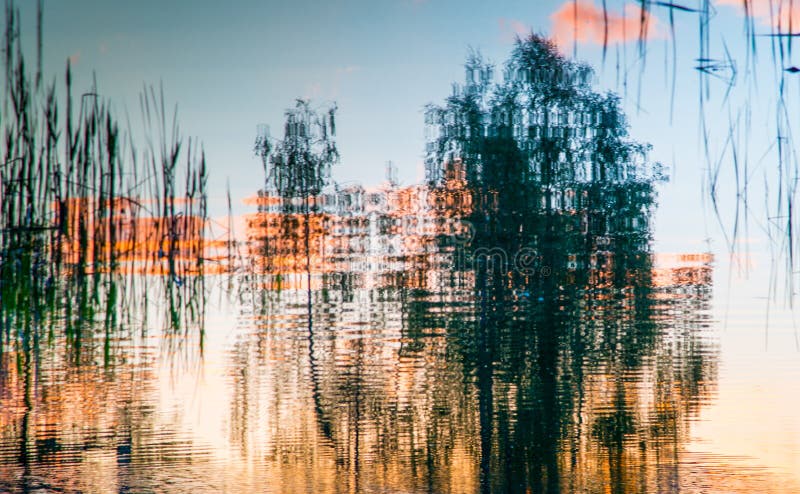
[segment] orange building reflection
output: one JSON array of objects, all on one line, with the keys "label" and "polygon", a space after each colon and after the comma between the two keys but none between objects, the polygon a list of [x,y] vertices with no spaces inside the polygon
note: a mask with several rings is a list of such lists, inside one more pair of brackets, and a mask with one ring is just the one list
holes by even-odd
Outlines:
[{"label": "orange building reflection", "polygon": [[62,261],[67,266],[87,272],[122,272],[130,274],[177,275],[218,274],[228,269],[223,263],[226,258],[227,241],[209,239],[207,220],[195,212],[196,208],[190,200],[178,198],[167,202],[173,207],[171,216],[158,215],[151,209],[162,205],[144,204],[138,199],[120,197],[111,201],[85,197],[67,199],[54,206],[56,227],[62,234],[57,239]]},{"label": "orange building reflection", "polygon": [[576,186],[548,197],[557,206],[541,218],[542,231],[557,230],[552,253],[532,234],[529,243],[496,244],[536,247],[541,269],[531,274],[515,265],[512,251],[502,272],[491,274],[486,288],[479,288],[482,266],[476,258],[477,240],[492,242],[492,235],[476,240],[474,229],[484,228],[475,212],[497,209],[496,196],[467,186],[459,163],[448,167],[439,186],[353,188],[331,191],[308,204],[264,194],[250,201],[260,210],[248,217],[247,235],[258,288],[270,288],[246,319],[255,326],[253,336],[236,344],[230,382],[234,390],[231,439],[246,458],[267,458],[266,479],[299,490],[363,492],[368,490],[452,492],[504,491],[516,485],[544,492],[667,492],[685,473],[680,454],[701,406],[713,398],[716,385],[716,346],[707,333],[713,266],[711,254],[653,255],[648,249],[647,222],[638,216],[604,219],[601,212],[580,205],[594,192]]}]

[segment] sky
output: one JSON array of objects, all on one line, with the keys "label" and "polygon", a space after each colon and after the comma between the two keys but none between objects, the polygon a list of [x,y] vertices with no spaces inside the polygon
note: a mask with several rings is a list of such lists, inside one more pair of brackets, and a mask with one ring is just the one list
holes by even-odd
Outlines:
[{"label": "sky", "polygon": [[[700,0],[679,1],[681,9],[654,4],[646,17],[646,60],[640,59],[636,40],[641,28],[638,2],[608,0],[608,50],[604,59],[600,45],[605,37],[601,0],[539,0],[489,2],[473,0],[293,1],[161,1],[113,2],[86,0],[44,0],[44,64],[46,76],[61,83],[66,59],[72,62],[78,87],[88,88],[95,77],[100,94],[108,98],[120,114],[139,115],[138,95],[146,85],[162,85],[169,104],[177,104],[182,133],[201,139],[209,160],[211,204],[221,204],[228,183],[234,197],[251,196],[262,182],[261,164],[252,152],[258,125],[268,124],[274,137],[280,137],[284,111],[298,98],[311,98],[314,105],[338,104],[337,140],[342,159],[332,172],[336,181],[373,185],[383,181],[386,161],[395,163],[401,183],[415,183],[423,178],[424,105],[444,101],[454,83],[463,81],[463,63],[469,49],[477,49],[499,66],[507,58],[516,35],[532,31],[553,36],[565,52],[597,67],[599,87],[621,92],[634,139],[653,144],[652,158],[668,165],[673,180],[662,188],[656,229],[667,249],[680,248],[683,240],[697,246],[713,234],[715,217],[708,213],[707,162],[730,159],[724,152],[732,121],[755,108],[747,135],[763,130],[764,137],[750,138],[747,152],[757,161],[771,146],[770,122],[775,120],[769,82],[754,83],[753,74],[773,68],[768,62],[750,69],[744,20],[738,0],[715,0],[710,55],[723,59],[725,46],[736,56],[739,80],[731,98],[723,100],[727,83],[710,77],[711,100],[705,107],[711,154],[705,153],[700,122],[698,72],[698,14],[685,11],[699,7]],[[769,0],[753,0],[753,26],[765,32],[789,24],[797,13],[786,8],[778,12],[769,11]],[[29,47],[35,30],[34,1],[22,5],[23,29]],[[770,59],[770,39],[757,38],[762,59]],[[765,90],[766,100],[753,92]],[[687,225],[687,213],[697,219]]]}]

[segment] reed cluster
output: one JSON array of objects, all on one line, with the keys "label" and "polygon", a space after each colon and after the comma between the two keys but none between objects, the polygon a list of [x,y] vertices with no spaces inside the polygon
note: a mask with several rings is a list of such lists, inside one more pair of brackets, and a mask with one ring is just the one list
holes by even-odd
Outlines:
[{"label": "reed cluster", "polygon": [[44,84],[41,66],[41,28],[37,30],[37,68],[29,70],[20,41],[20,14],[13,4],[6,4],[3,46],[3,98],[0,116],[0,323],[0,352],[13,348],[26,349],[45,333],[52,338],[55,328],[62,328],[79,351],[84,327],[103,327],[108,335],[126,323],[144,324],[152,309],[165,307],[168,327],[186,330],[188,321],[202,321],[208,178],[204,153],[198,143],[182,138],[175,113],[167,111],[163,91],[145,87],[140,97],[143,131],[136,134],[120,124],[108,101],[99,94],[96,83],[86,93],[74,90],[72,69],[68,61],[62,84]]}]

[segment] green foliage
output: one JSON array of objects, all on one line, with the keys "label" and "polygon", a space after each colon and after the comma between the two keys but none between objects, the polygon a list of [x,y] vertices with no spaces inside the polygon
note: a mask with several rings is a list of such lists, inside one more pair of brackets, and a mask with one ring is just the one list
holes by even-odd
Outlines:
[{"label": "green foliage", "polygon": [[617,95],[596,93],[590,85],[595,74],[588,65],[568,60],[558,53],[553,43],[545,38],[533,34],[524,39],[518,39],[509,59],[504,66],[502,82],[492,83],[493,66],[476,53],[469,54],[466,65],[466,83],[462,86],[455,85],[453,93],[442,106],[429,105],[426,111],[429,138],[426,161],[427,177],[431,184],[441,182],[443,169],[457,160],[461,162],[468,181],[498,187],[531,184],[557,185],[578,181],[620,182],[633,179],[660,178],[659,166],[647,166],[646,157],[649,146],[632,141],[628,134],[628,126]]},{"label": "green foliage", "polygon": [[311,107],[309,101],[298,99],[294,108],[285,111],[284,139],[273,144],[267,136],[259,136],[256,142],[256,152],[262,159],[267,176],[267,186],[277,191],[281,197],[301,197],[318,195],[330,179],[330,167],[339,160],[339,155],[335,142],[335,105],[323,112],[319,112]]}]

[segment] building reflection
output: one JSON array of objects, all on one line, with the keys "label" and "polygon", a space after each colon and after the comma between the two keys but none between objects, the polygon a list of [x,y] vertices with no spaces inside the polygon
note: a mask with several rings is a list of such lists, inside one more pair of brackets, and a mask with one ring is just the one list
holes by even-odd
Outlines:
[{"label": "building reflection", "polygon": [[[508,217],[501,211],[502,195],[467,182],[462,163],[446,164],[442,181],[435,185],[334,190],[316,197],[318,211],[306,216],[302,202],[262,194],[256,201],[260,210],[248,218],[243,330],[228,354],[229,424],[226,429],[231,452],[208,450],[176,425],[165,425],[151,350],[138,350],[125,337],[106,339],[103,324],[86,323],[80,346],[43,346],[44,353],[34,358],[36,345],[2,354],[3,485],[13,491],[53,486],[78,490],[101,483],[129,491],[179,481],[201,491],[232,485],[238,488],[278,485],[285,491],[358,492],[384,490],[407,492],[633,492],[670,491],[679,482],[682,446],[700,406],[714,394],[717,351],[707,332],[713,258],[705,254],[658,256],[649,251],[649,222],[652,200],[644,184],[572,183],[561,197],[578,198],[545,210],[537,193],[516,204],[528,214]],[[219,456],[236,456],[235,482],[217,467]],[[623,218],[625,207],[636,214]]]},{"label": "building reflection", "polygon": [[197,199],[175,198],[152,200],[124,197],[118,197],[113,200],[101,200],[91,197],[67,198],[54,206],[54,225],[60,234],[54,243],[60,252],[60,261],[69,269],[90,272],[190,276],[205,274],[220,274],[229,268],[224,265],[226,242],[208,237],[208,220],[203,215]]},{"label": "building reflection", "polygon": [[[677,480],[681,447],[700,405],[714,394],[717,349],[708,334],[712,258],[705,254],[658,256],[649,251],[648,216],[652,198],[624,182],[602,188],[594,184],[574,184],[563,197],[589,198],[607,206],[603,209],[578,205],[540,212],[531,206],[522,222],[498,225],[488,212],[474,207],[494,200],[469,187],[456,168],[440,186],[342,190],[320,197],[320,213],[311,216],[311,274],[308,278],[302,214],[269,209],[282,201],[262,196],[260,211],[249,218],[248,227],[257,297],[246,317],[256,330],[242,338],[231,353],[232,412],[231,439],[248,459],[267,459],[268,477],[297,489],[357,492],[381,488],[404,492],[635,492],[668,491]],[[602,230],[586,228],[604,215],[614,216]],[[626,205],[638,215],[623,218],[619,211]]]}]

